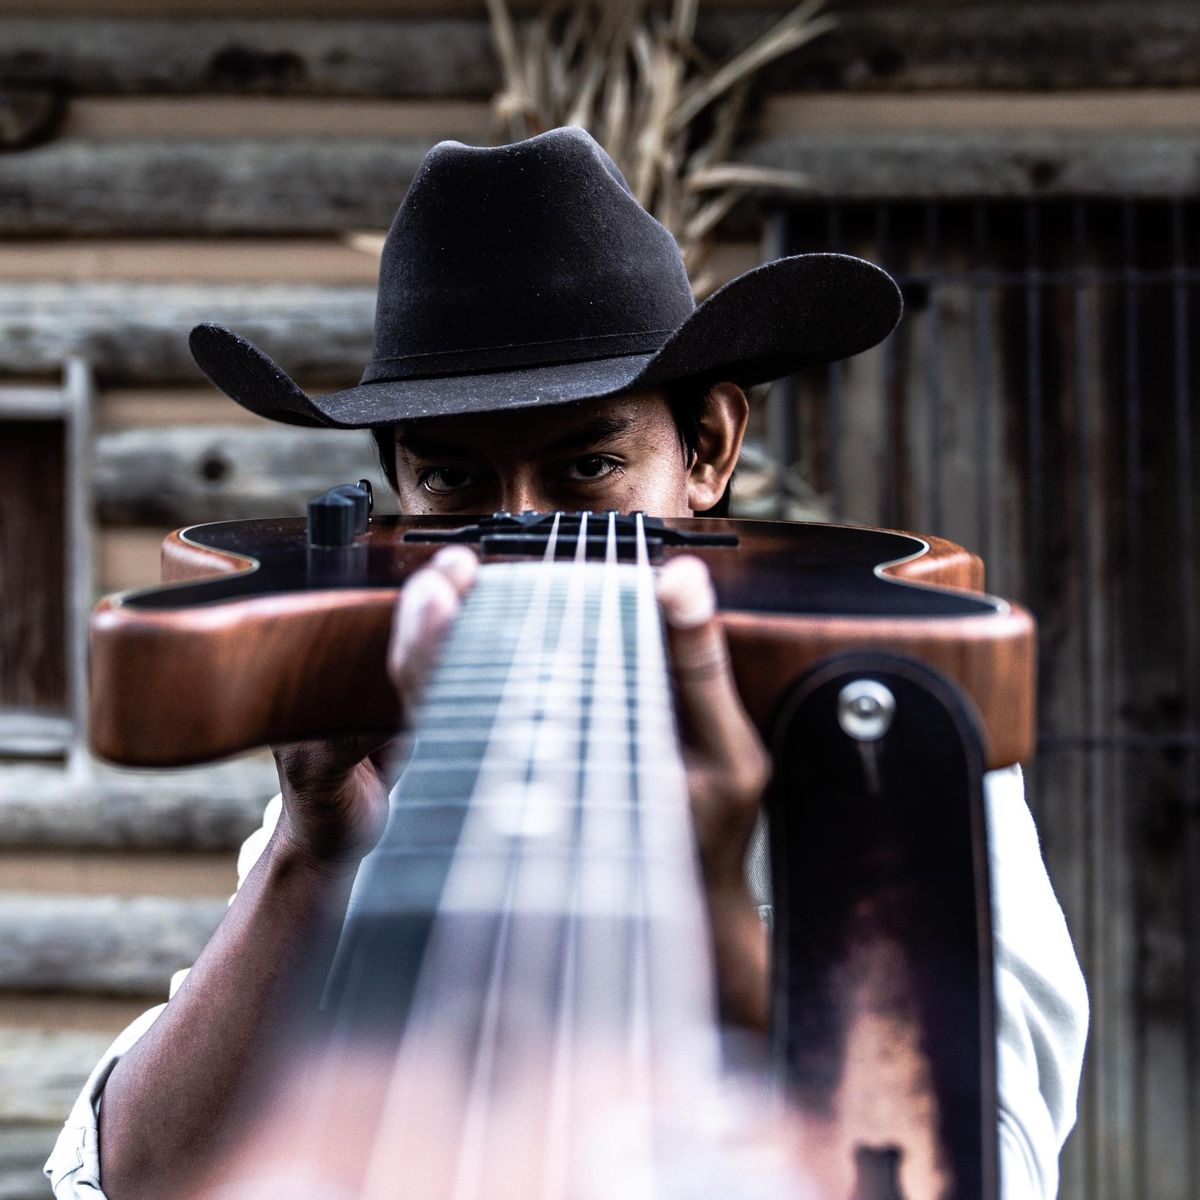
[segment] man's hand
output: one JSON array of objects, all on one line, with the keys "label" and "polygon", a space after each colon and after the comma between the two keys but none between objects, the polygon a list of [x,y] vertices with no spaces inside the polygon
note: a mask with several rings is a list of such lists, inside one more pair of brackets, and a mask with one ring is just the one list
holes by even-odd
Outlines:
[{"label": "man's hand", "polygon": [[[332,868],[354,865],[376,844],[386,818],[391,778],[389,754],[391,735],[379,733],[273,746],[281,784],[283,812],[275,839],[301,858]],[[458,611],[463,596],[473,583],[479,562],[465,547],[449,546],[433,557],[428,566],[413,574],[405,584],[395,611],[387,668],[400,696],[402,715],[412,710],[436,657],[441,640]]]},{"label": "man's hand", "polygon": [[711,923],[720,1002],[726,1020],[765,1031],[768,1017],[768,939],[745,878],[746,857],[771,769],[770,759],[742,704],[732,677],[725,638],[716,615],[716,598],[707,569],[699,558],[684,556],[671,559],[659,573],[658,594],[666,626],[694,822]]},{"label": "man's hand", "polygon": [[[732,678],[725,639],[716,616],[715,594],[706,568],[698,558],[683,556],[670,560],[659,574],[658,593],[666,626],[689,789],[713,935],[722,1009],[729,1019],[748,1026],[766,1028],[766,938],[746,882],[745,862],[771,763],[741,703]],[[275,747],[285,808],[276,837],[297,855],[328,869],[351,867],[373,846],[382,830],[391,780],[387,768],[388,738],[367,735]],[[464,547],[446,547],[406,583],[397,606],[389,655],[389,671],[399,693],[402,713],[411,711],[431,670],[441,642],[478,570],[478,559]]]}]

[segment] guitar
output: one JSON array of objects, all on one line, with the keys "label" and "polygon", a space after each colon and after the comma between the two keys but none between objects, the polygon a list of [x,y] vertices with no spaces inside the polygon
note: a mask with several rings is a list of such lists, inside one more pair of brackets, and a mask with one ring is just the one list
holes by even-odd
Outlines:
[{"label": "guitar", "polygon": [[[1032,740],[1033,623],[1024,611],[969,589],[981,582],[979,561],[948,543],[877,530],[732,521],[528,513],[467,521],[372,519],[355,514],[353,528],[328,533],[321,521],[233,522],[181,531],[164,544],[166,587],[121,595],[102,604],[93,622],[93,742],[104,758],[143,766],[201,761],[265,742],[386,727],[397,711],[382,667],[391,611],[402,581],[444,541],[475,543],[485,561],[424,697],[384,838],[359,871],[319,1022],[287,1056],[286,1084],[203,1193],[442,1197],[706,1196],[744,1194],[870,1200],[994,1194],[985,887],[978,795],[959,805],[950,839],[883,813],[889,840],[847,843],[844,818],[775,849],[777,884],[787,896],[776,925],[774,1101],[726,1105],[700,891],[653,586],[653,564],[681,551],[700,555],[713,574],[739,687],[787,782],[801,756],[825,762],[803,737],[807,709],[834,685],[842,738],[862,763],[848,797],[878,802],[911,734],[909,694],[929,668],[956,699],[938,701],[965,744],[962,771],[930,786],[946,794],[1027,753]],[[797,920],[816,911],[803,883],[819,874],[824,844],[834,844],[863,884],[834,914],[838,945],[819,949]],[[947,870],[926,896],[906,875],[929,842],[946,849]],[[952,995],[951,1019],[972,1018],[948,1036],[954,1055],[929,1043],[942,991]],[[954,964],[929,983],[928,929],[944,925]],[[882,657],[848,683],[830,667],[848,653]],[[776,790],[772,822],[786,831],[797,812]]]},{"label": "guitar", "polygon": [[[366,531],[344,546],[312,545],[304,519],[220,522],[181,530],[165,539],[162,555],[164,587],[125,592],[101,602],[92,619],[90,738],[98,756],[128,766],[163,767],[210,761],[254,746],[337,733],[395,729],[397,701],[384,667],[392,611],[404,579],[450,540],[478,547],[485,559],[543,553],[550,525],[547,519],[505,516],[473,520],[371,517]],[[979,594],[984,573],[980,559],[946,540],[860,527],[704,518],[645,521],[650,564],[684,551],[702,557],[711,572],[743,702],[766,735],[789,687],[805,669],[833,653],[867,647],[884,649],[922,661],[954,683],[972,703],[981,724],[988,767],[1003,766],[1030,758],[1034,744],[1035,633],[1032,617],[1017,605]],[[606,537],[593,520],[588,554],[602,553]],[[569,546],[577,521],[561,526],[562,543]],[[630,534],[617,534],[623,550]]]}]

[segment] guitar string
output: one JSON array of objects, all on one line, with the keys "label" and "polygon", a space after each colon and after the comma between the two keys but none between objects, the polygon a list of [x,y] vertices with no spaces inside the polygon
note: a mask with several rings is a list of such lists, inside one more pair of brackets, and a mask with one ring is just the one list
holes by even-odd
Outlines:
[{"label": "guitar string", "polygon": [[[572,1032],[579,1023],[576,1011],[580,994],[575,978],[578,942],[578,882],[597,867],[591,855],[582,855],[569,895],[556,1000],[559,1008],[549,1100],[549,1136],[543,1140],[542,1195],[559,1198],[566,1193],[570,1158]],[[514,953],[506,936],[497,946],[489,987],[489,1016],[481,1043],[472,1093],[472,1109],[454,1193],[456,1200],[469,1200],[478,1194],[482,1175],[483,1127],[493,1105],[495,1041],[501,1012],[496,990],[504,986],[503,963]],[[615,522],[610,515],[592,660],[595,665],[594,687],[598,689],[606,673],[627,688]],[[649,1111],[648,1015],[646,1007],[644,950],[638,949],[643,917],[626,896],[614,919],[623,936],[632,921],[634,936],[629,986],[633,989],[634,1011],[627,1021],[633,1040],[629,1064],[635,1075],[630,1092]],[[580,818],[587,822],[583,836],[572,840],[576,855],[598,835],[603,850],[617,833],[634,872],[629,881],[635,882],[637,851],[631,826],[636,805],[616,806],[616,812],[606,812],[593,795],[580,796],[575,788]],[[594,791],[597,772],[590,769],[597,753],[594,710],[589,710],[588,746],[583,765],[587,791]],[[571,636],[560,636],[557,661],[570,663],[578,660],[581,629],[573,620]],[[626,1153],[636,1152],[648,1177],[651,1172],[650,1146],[622,1147]],[[622,783],[627,788],[633,768],[627,745]],[[590,999],[597,995],[613,997],[612,987],[582,989]],[[567,715],[579,728],[579,694]],[[575,558],[576,565],[586,562],[586,543],[581,539]],[[562,709],[564,697],[551,697],[548,706]],[[627,734],[630,708],[625,704],[622,716]],[[588,829],[600,821],[611,828]],[[612,1021],[612,1014],[601,1013],[602,1022]]]},{"label": "guitar string", "polygon": [[[633,930],[629,968],[631,993],[633,1001],[629,1032],[633,1101],[643,1115],[639,1127],[641,1168],[649,1195],[658,1193],[654,1116],[656,1110],[652,1072],[653,1035],[651,1024],[651,970],[648,928],[650,921],[647,886],[645,801],[649,798],[641,777],[641,765],[649,748],[642,736],[648,710],[660,711],[660,704],[651,704],[652,687],[643,632],[648,617],[659,634],[657,605],[647,614],[644,601],[648,591],[653,601],[653,580],[641,514],[636,515],[636,540],[634,640],[631,681],[626,670],[626,686],[633,691],[633,725],[629,763],[633,801],[628,816],[630,837],[634,848],[630,883],[633,894]],[[659,753],[665,757],[667,743],[660,739]]]},{"label": "guitar string", "polygon": [[[638,514],[638,629],[639,696],[655,696],[655,703],[639,709],[638,783],[641,794],[661,796],[663,802],[638,808],[643,827],[642,859],[655,864],[655,870],[643,876],[650,912],[670,911],[672,919],[669,931],[661,921],[647,926],[652,939],[647,961],[652,965],[670,961],[670,968],[651,973],[651,1013],[671,1013],[671,1029],[660,1031],[659,1042],[669,1040],[671,1053],[659,1052],[664,1077],[687,1096],[711,1095],[721,1071],[715,980],[690,796],[673,701],[665,637],[649,559],[643,518]],[[653,762],[645,749],[655,741],[671,746],[674,752]],[[652,737],[645,733],[647,716],[660,724]],[[671,953],[681,946],[703,947],[700,953]]]},{"label": "guitar string", "polygon": [[[438,1024],[433,977],[440,950],[451,935],[440,913],[436,918],[418,972],[418,979],[407,1025],[399,1046],[363,1178],[363,1196],[387,1195],[395,1180],[394,1155],[396,1146],[403,1141],[409,1114],[420,1108],[421,1066],[418,1055],[423,1047],[431,1043]],[[524,698],[512,695],[538,657],[534,652],[544,643],[554,575],[551,571],[532,572],[533,584],[515,644],[508,675],[497,702],[496,717],[466,812],[469,820],[476,796],[486,785],[484,765],[498,762],[502,732],[501,714],[524,710]],[[555,513],[542,561],[543,565],[555,563],[561,518]],[[521,589],[517,581],[520,572],[509,572],[507,582],[515,602],[519,603]],[[443,892],[450,888],[456,865],[462,870],[462,856],[456,850]],[[477,593],[499,575],[494,569],[476,584]]]},{"label": "guitar string", "polygon": [[[628,865],[623,902],[615,904],[614,923],[623,942],[628,970],[623,999],[615,1013],[604,1010],[583,1028],[586,1037],[596,1025],[605,1030],[614,1019],[625,1022],[629,1044],[622,1093],[640,1115],[634,1139],[621,1145],[624,1168],[638,1173],[642,1195],[657,1192],[654,1146],[654,1080],[652,1075],[651,976],[647,871],[643,860],[647,827],[638,812],[649,793],[642,783],[651,740],[630,735],[630,722],[642,729],[648,712],[662,718],[666,678],[661,629],[643,527],[639,521],[639,568],[635,573],[635,658],[626,660],[614,517],[610,517],[594,649],[593,691],[623,689],[627,702],[601,714],[596,706],[588,709],[588,747],[584,760],[585,793],[577,798],[585,833],[574,841],[582,862],[575,885],[597,869],[604,871],[604,856],[593,853],[620,846]],[[569,901],[567,919],[569,927],[562,950],[565,987],[559,989],[560,1018],[553,1075],[551,1136],[544,1141],[543,1194],[549,1198],[565,1195],[570,1158],[570,1100],[572,1033],[579,1024],[579,998],[602,996],[611,1004],[619,993],[609,986],[577,988],[579,905],[577,891]],[[508,935],[498,939],[490,980],[488,1017],[477,1054],[468,1137],[464,1138],[454,1200],[470,1200],[479,1194],[482,1179],[484,1130],[488,1114],[493,1112],[495,1042],[502,1011],[496,992],[507,978],[502,965],[512,954]],[[625,736],[622,770],[616,774],[628,796],[627,803],[607,804],[595,793],[601,776],[595,769],[597,757],[622,739],[596,736],[620,712]],[[659,729],[658,753],[670,748],[676,766],[672,818],[688,820],[686,789],[673,728],[665,742]],[[578,649],[560,636],[559,647],[569,646],[566,662],[578,661]],[[574,563],[585,562],[586,548],[581,538]]]},{"label": "guitar string", "polygon": [[[571,1117],[572,1080],[578,1024],[578,990],[579,948],[583,862],[582,850],[587,815],[582,783],[577,781],[572,817],[577,826],[569,863],[570,883],[562,938],[561,959],[555,997],[556,1017],[547,1119],[548,1134],[544,1142],[541,1177],[542,1200],[558,1200],[567,1194],[570,1176],[572,1124]],[[590,752],[588,740],[595,710],[589,707],[588,734],[584,734],[583,770],[586,779],[586,757]],[[598,675],[598,651],[598,646],[593,651],[593,681]],[[610,513],[608,542],[612,543],[613,518]],[[578,672],[578,685],[582,689],[584,672]],[[610,555],[606,546],[606,576]]]},{"label": "guitar string", "polygon": [[[385,1102],[380,1106],[381,1121],[368,1148],[361,1192],[363,1199],[372,1195],[388,1195],[389,1168],[381,1161],[385,1130],[381,1120],[386,1114],[406,1112],[412,1097],[400,1098],[403,1091],[410,1090],[419,1077],[414,1071],[404,1071],[401,1060],[406,1045],[403,1039],[396,1055],[385,1092]],[[322,1129],[329,1118],[328,1105],[323,1102],[322,1079],[337,1078],[337,1067],[346,1057],[348,1045],[354,1035],[335,1019],[321,1055],[311,1063],[309,1074],[310,1085],[301,1085],[304,1101],[300,1112],[301,1128]],[[528,635],[529,627],[535,625],[541,608],[542,592],[535,587],[522,629],[522,635]],[[550,534],[546,557],[552,558],[560,520],[556,513]],[[512,594],[516,589],[511,581],[501,581],[505,584],[499,595]],[[390,799],[394,805],[402,780],[394,786]],[[416,1015],[419,991],[415,991],[411,1011]],[[375,1184],[383,1184],[382,1191]]]},{"label": "guitar string", "polygon": [[[655,746],[643,734],[647,712],[661,714],[661,704],[650,704],[651,695],[664,699],[665,660],[642,519],[637,520],[637,553],[635,662],[625,664],[624,639],[620,622],[621,607],[616,548],[615,518],[609,517],[597,642],[593,655],[592,706],[588,713],[589,759],[594,759],[599,751],[610,755],[613,749],[595,736],[597,721],[610,722],[622,708],[618,705],[600,714],[599,696],[603,690],[606,665],[616,667],[625,701],[626,758],[625,785],[634,782],[632,804],[600,804],[601,797],[577,795],[578,818],[593,824],[600,808],[609,807],[615,820],[622,814],[626,857],[632,865],[627,884],[633,897],[626,900],[625,920],[633,929],[628,954],[632,1008],[629,1014],[630,1066],[634,1073],[633,1090],[646,1112],[652,1111],[651,1043],[654,1033],[651,1023],[651,946],[647,931],[650,917],[649,889],[655,884],[638,860],[644,853],[649,830],[641,804],[651,793],[646,783],[661,779],[661,763],[650,763],[652,747],[660,754],[669,744],[677,769],[669,774],[680,775],[682,768],[673,736],[664,746],[660,735]],[[570,1119],[571,1048],[578,1019],[578,964],[580,908],[578,857],[585,839],[576,838],[572,847],[571,878],[556,995],[559,1017],[555,1034],[553,1082],[551,1090],[551,1137],[544,1143],[558,1152],[544,1159],[543,1192],[547,1197],[562,1196],[570,1136],[564,1128]],[[454,1200],[469,1200],[480,1192],[487,1121],[494,1084],[496,1043],[502,1016],[501,991],[510,952],[507,917],[518,872],[510,869],[488,982],[483,1023],[476,1044],[463,1138],[460,1142]],[[544,588],[538,602],[530,604],[518,646],[536,651],[530,660],[539,666],[544,657],[550,589]],[[566,603],[550,678],[561,684],[563,664],[578,661],[578,648],[565,654],[575,619],[570,602]],[[582,518],[573,567],[586,562],[586,517]],[[525,820],[533,778],[528,769],[519,821]],[[554,561],[558,519],[542,562]],[[494,735],[510,709],[501,694]],[[545,713],[560,708],[564,697],[556,696],[559,704],[544,702],[541,725],[545,730]],[[642,1147],[648,1170],[652,1170],[652,1150]],[[390,1104],[384,1110],[399,1115],[405,1108]],[[630,687],[638,692],[631,710],[628,701]],[[403,1071],[403,1044],[395,1069]],[[378,1170],[374,1161],[368,1173],[369,1181]],[[377,1152],[383,1135],[382,1128],[376,1136]],[[630,710],[636,735],[630,736]],[[414,1001],[414,1026],[420,1006]],[[405,1080],[394,1078],[392,1091]],[[578,595],[579,584],[569,588]],[[573,727],[579,729],[578,711]],[[682,798],[686,814],[686,788]],[[587,772],[594,781],[598,773]]]},{"label": "guitar string", "polygon": [[[518,823],[511,845],[499,921],[485,988],[484,1013],[474,1055],[462,1135],[459,1141],[452,1200],[470,1200],[480,1194],[483,1178],[485,1146],[490,1113],[494,1111],[495,1063],[505,1000],[504,981],[511,964],[509,960],[513,910],[525,853],[526,831]],[[555,664],[575,661],[581,649],[584,593],[588,576],[580,568],[587,560],[588,515],[583,513],[569,575],[557,641],[550,665],[550,680],[541,699],[539,725],[544,728],[553,713],[555,722],[565,710],[565,724],[578,730],[577,699],[568,680],[566,687],[556,687]],[[525,782],[520,807],[522,819],[527,816],[535,788],[541,785],[537,739],[532,737],[522,773]],[[547,648],[543,641],[534,655],[539,674],[543,674],[541,661]],[[569,743],[563,750],[568,759],[577,757]]]}]

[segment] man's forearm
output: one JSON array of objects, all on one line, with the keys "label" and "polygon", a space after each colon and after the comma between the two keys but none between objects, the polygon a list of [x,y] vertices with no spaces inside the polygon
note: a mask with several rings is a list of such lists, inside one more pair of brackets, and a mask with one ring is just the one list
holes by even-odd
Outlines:
[{"label": "man's forearm", "polygon": [[751,895],[743,885],[709,893],[708,902],[720,1016],[725,1023],[766,1034],[768,1022],[769,935]]},{"label": "man's forearm", "polygon": [[156,1200],[177,1194],[204,1162],[222,1125],[263,1053],[293,1010],[288,998],[298,978],[326,966],[332,955],[354,872],[353,866],[330,867],[307,858],[278,830],[238,893],[228,913],[181,988],[152,1027],[116,1065],[104,1089],[99,1120],[102,1185],[109,1200]]}]

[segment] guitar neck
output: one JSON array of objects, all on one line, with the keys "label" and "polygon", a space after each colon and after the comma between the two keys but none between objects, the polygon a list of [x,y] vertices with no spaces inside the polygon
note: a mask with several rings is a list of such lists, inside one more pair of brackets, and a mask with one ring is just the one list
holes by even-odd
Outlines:
[{"label": "guitar neck", "polygon": [[[657,1078],[714,1058],[713,989],[684,772],[676,736],[661,630],[649,567],[581,562],[484,566],[447,641],[416,718],[409,762],[396,788],[386,832],[360,872],[326,999],[343,1027],[399,1037],[401,1024],[461,1045],[463,1061],[480,1061],[480,1039],[492,1039],[494,1052],[545,1060],[554,1053],[545,1031],[569,1029],[572,1044],[592,1044]],[[457,996],[453,1011],[438,1010],[432,997]]]}]

